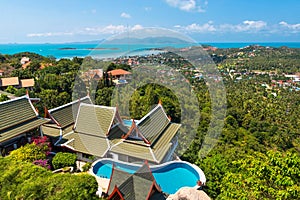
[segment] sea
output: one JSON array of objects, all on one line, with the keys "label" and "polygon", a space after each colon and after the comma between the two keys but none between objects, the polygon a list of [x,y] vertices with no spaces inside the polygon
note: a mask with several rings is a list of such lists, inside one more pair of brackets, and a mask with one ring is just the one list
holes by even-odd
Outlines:
[{"label": "sea", "polygon": [[[39,54],[43,56],[49,57],[53,57],[57,59],[65,58],[82,57],[90,56],[96,58],[109,58],[125,56],[131,55],[139,55],[157,53],[159,52],[158,48],[166,47],[170,46],[178,48],[186,47],[186,44],[171,44],[173,45],[165,44],[129,44],[112,44],[90,43],[66,43],[54,44],[50,43],[38,44],[20,44],[12,43],[10,44],[0,44],[0,54],[10,54],[10,55],[23,52],[31,52]],[[268,47],[274,47],[276,48],[284,46],[292,48],[300,48],[300,42],[275,42],[261,43],[249,42],[247,43],[199,43],[199,45],[209,45],[218,48],[242,48],[251,45],[258,45]]]}]

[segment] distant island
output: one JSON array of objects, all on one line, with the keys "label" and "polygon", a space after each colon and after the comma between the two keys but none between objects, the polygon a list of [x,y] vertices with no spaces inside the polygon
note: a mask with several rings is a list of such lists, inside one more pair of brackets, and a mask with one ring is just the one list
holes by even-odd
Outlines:
[{"label": "distant island", "polygon": [[[108,48],[98,47],[92,48],[94,47],[90,47],[88,48],[83,48],[85,50],[117,50],[120,48]],[[68,47],[61,47],[63,48],[58,48],[58,50],[77,50],[82,49],[82,48]]]}]

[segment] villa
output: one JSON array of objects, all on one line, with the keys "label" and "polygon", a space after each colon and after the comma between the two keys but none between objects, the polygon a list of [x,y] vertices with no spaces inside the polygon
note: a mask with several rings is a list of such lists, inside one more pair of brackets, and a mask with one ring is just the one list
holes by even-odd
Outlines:
[{"label": "villa", "polygon": [[130,127],[126,126],[121,118],[117,107],[100,106],[91,104],[89,97],[81,99],[48,111],[47,116],[52,122],[42,126],[42,130],[43,134],[50,136],[55,139],[55,145],[66,148],[76,153],[79,160],[90,161],[91,159],[108,158],[128,162],[134,162],[143,163],[145,159],[154,164],[158,164],[166,162],[173,159],[173,154],[177,145],[177,139],[176,135],[181,125],[180,124],[172,123],[170,118],[166,114],[163,107],[160,103],[145,116],[136,123],[133,119]]},{"label": "villa", "polygon": [[8,101],[0,102],[0,154],[2,156],[8,155],[9,152],[31,141],[32,136],[39,132],[40,126],[44,124],[49,122],[49,120],[39,117],[38,113],[34,107],[28,95],[24,95],[26,96],[19,97]]}]

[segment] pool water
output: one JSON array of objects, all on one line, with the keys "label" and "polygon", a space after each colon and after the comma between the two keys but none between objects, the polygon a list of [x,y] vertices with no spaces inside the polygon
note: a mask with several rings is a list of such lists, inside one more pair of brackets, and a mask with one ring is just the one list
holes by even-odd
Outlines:
[{"label": "pool water", "polygon": [[[170,193],[168,194],[173,194],[181,188],[186,186],[191,187],[195,187],[196,183],[200,178],[200,176],[198,173],[191,165],[184,162],[172,162],[172,163],[165,165],[161,167],[150,167],[153,175],[155,177],[156,181],[161,188],[163,192]],[[112,171],[112,165],[113,161],[103,160],[105,161],[100,161],[94,165],[93,170],[94,174],[100,177],[106,178],[110,178]],[[141,166],[134,166],[127,164],[116,162],[114,162],[115,168],[125,171],[132,174]]]},{"label": "pool water", "polygon": [[132,121],[131,120],[127,120],[123,119],[123,122],[125,126],[130,127],[131,127],[132,123]]},{"label": "pool water", "polygon": [[[123,122],[125,126],[130,127],[131,127],[132,123],[132,121],[131,120],[123,119]],[[135,120],[136,124],[139,120]]]}]

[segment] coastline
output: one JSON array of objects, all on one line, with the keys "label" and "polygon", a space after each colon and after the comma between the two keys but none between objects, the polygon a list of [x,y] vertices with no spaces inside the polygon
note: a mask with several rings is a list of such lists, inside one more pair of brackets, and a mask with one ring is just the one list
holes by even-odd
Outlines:
[{"label": "coastline", "polygon": [[[134,51],[138,49],[153,48],[158,48],[168,46],[168,44],[156,44],[150,45],[140,44],[120,44],[122,45],[115,44],[79,43],[67,43],[55,44],[51,43],[35,44],[0,44],[0,54],[5,54],[12,55],[17,53],[26,52],[30,52],[39,54],[43,56],[52,56],[58,59],[63,58],[83,57],[90,56],[94,57],[115,54],[122,54]],[[206,46],[208,45],[214,47],[222,49],[231,48],[241,48],[246,47],[250,45],[257,45],[266,47],[277,48],[284,46],[290,48],[300,48],[300,42],[214,42],[200,42],[199,45]],[[172,44],[173,47],[178,48],[187,47],[183,44]]]}]

